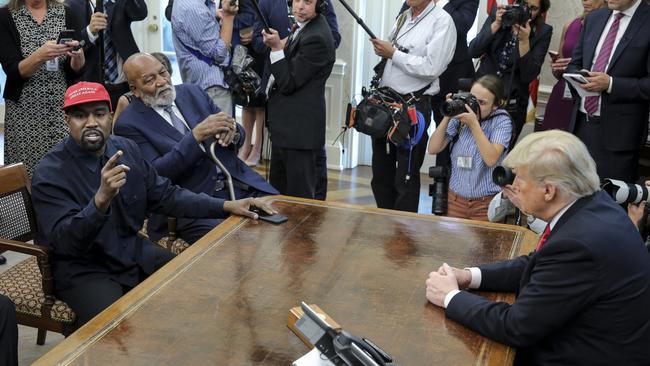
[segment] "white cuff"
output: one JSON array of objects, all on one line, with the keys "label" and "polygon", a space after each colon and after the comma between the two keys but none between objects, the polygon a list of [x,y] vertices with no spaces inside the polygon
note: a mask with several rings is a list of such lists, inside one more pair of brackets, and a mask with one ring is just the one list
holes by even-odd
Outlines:
[{"label": "white cuff", "polygon": [[396,49],[391,59],[393,64],[396,65],[403,65],[405,62],[404,58],[406,57],[406,54]]},{"label": "white cuff", "polygon": [[460,290],[456,290],[458,289],[450,291],[444,298],[443,306],[445,309],[449,306],[448,305],[452,299],[456,294],[460,293]]},{"label": "white cuff", "polygon": [[468,267],[470,268],[465,268],[470,271],[471,275],[471,279],[468,288],[473,289],[478,289],[480,286],[482,278],[481,270],[477,267]]},{"label": "white cuff", "polygon": [[612,89],[613,85],[613,77],[610,76],[609,79],[609,83],[607,91],[608,94],[611,94]]},{"label": "white cuff", "polygon": [[87,34],[90,42],[94,44],[98,37],[98,36],[93,35],[93,34],[90,29],[90,27],[89,25],[86,29]]},{"label": "white cuff", "polygon": [[270,52],[270,60],[272,64],[277,62],[285,58],[284,50],[277,50],[279,51],[274,51]]}]

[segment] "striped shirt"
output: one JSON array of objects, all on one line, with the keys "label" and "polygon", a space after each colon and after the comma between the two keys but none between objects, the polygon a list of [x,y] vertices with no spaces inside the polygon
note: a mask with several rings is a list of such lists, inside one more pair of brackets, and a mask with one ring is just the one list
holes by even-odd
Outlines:
[{"label": "striped shirt", "polygon": [[[452,170],[449,184],[449,188],[462,197],[470,199],[493,195],[501,191],[500,187],[492,182],[492,172],[494,167],[488,167],[483,160],[473,136],[469,128],[463,125],[460,130],[459,138],[454,144],[451,152]],[[502,144],[506,148],[495,166],[500,165],[503,160],[511,138],[512,130],[512,123],[510,118],[503,109],[499,109],[491,114],[487,119],[481,122],[481,128],[488,139],[492,144]],[[449,123],[446,132],[446,139],[451,142],[456,135],[460,121],[454,117]],[[471,169],[457,167],[459,157],[471,157],[472,165]]]},{"label": "striped shirt", "polygon": [[[172,17],[173,41],[183,82],[197,85],[205,90],[213,86],[228,87],[224,79],[224,73],[222,68],[229,65],[231,56],[228,45],[220,38],[220,26],[216,16],[216,6],[212,0],[175,0],[173,6]],[[188,47],[211,59],[213,63],[210,65],[189,52]]]}]

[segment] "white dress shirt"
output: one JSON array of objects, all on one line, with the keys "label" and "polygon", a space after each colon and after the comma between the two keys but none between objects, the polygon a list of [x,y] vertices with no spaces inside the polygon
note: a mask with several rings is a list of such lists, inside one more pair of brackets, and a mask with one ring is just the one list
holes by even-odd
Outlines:
[{"label": "white dress shirt", "polygon": [[421,14],[413,18],[411,9],[406,10],[407,18],[396,37],[393,37],[398,25],[393,26],[390,39],[395,38],[398,45],[409,50],[409,54],[399,50],[395,51],[392,58],[387,61],[380,86],[388,86],[402,94],[418,91],[430,84],[424,95],[436,95],[439,91],[439,77],[446,69],[454,55],[456,43],[456,31],[453,20],[449,14],[443,10],[443,0],[436,4],[433,0]]},{"label": "white dress shirt", "polygon": [[[605,39],[615,19],[615,16],[619,13],[623,13],[624,15],[620,20],[619,27],[609,59],[605,68],[606,71],[609,67],[612,56],[615,54],[616,49],[629,25],[630,21],[642,0],[637,0],[635,4],[626,10],[622,11],[623,12],[617,10],[613,11],[601,35],[595,51],[590,69],[592,68],[599,54]],[[586,114],[585,106],[585,98],[582,98],[580,106],[580,111]],[[597,111],[592,115],[596,116],[600,116],[601,103],[602,99],[600,98]],[[613,79],[610,75],[610,82],[606,93],[611,93],[613,83]]]},{"label": "white dress shirt", "polygon": [[[466,269],[470,270],[471,278],[470,283],[468,287],[470,289],[478,289],[480,286],[482,278],[481,271],[478,267],[471,267]],[[574,200],[559,211],[556,214],[549,223],[549,227],[551,231],[563,215],[577,200]],[[446,308],[454,296],[460,292],[460,290],[452,290],[444,297],[443,307]]]}]

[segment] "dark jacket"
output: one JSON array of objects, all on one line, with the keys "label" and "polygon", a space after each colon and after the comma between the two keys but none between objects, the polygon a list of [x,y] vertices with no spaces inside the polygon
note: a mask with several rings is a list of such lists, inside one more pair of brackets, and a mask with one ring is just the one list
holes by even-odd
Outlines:
[{"label": "dark jacket", "polygon": [[[124,61],[133,54],[140,51],[131,32],[131,22],[145,19],[147,15],[147,7],[144,0],[115,0],[114,10],[108,20],[108,26],[116,52]],[[104,82],[99,80],[99,49],[97,43],[94,44],[90,42],[86,29],[90,21],[92,13],[87,0],[65,0],[69,7],[78,18],[78,23],[80,24],[81,36],[86,43],[86,67],[81,79],[87,81]]]},{"label": "dark jacket", "polygon": [[325,143],[326,108],[325,101],[325,84],[332,70],[335,59],[335,48],[330,29],[323,15],[318,15],[309,22],[305,26],[291,42],[287,42],[284,52],[285,57],[281,60],[271,64],[271,72],[275,78],[275,82],[270,92],[267,107],[270,136],[274,146],[292,149],[322,149]]},{"label": "dark jacket", "polygon": [[[601,102],[601,139],[603,147],[612,151],[627,151],[639,149],[646,140],[650,99],[650,6],[642,0],[613,54],[606,73],[613,78],[611,93],[603,92]],[[565,72],[574,72],[584,69],[590,70],[594,60],[596,47],[612,11],[608,9],[599,9],[588,15],[585,19],[580,39],[575,48],[571,62]],[[577,97],[569,132],[574,130],[577,113],[581,101]]]},{"label": "dark jacket", "polygon": [[480,291],[518,292],[514,304],[495,302],[464,290],[452,298],[446,310],[448,317],[489,338],[517,348],[516,363],[522,365],[647,365],[650,360],[650,326],[650,257],[638,232],[623,210],[603,190],[578,200],[562,215],[539,251],[512,260],[481,266]]},{"label": "dark jacket", "polygon": [[[28,78],[23,78],[20,74],[18,66],[20,62],[30,55],[23,55],[21,49],[21,42],[18,31],[11,15],[10,11],[6,6],[0,9],[0,43],[2,47],[0,54],[0,61],[7,77],[4,92],[4,98],[17,102],[20,98],[24,84]],[[79,30],[80,26],[73,12],[66,6],[65,13],[65,23],[66,29]],[[78,75],[71,69],[69,57],[65,65],[64,69],[68,85],[73,84]],[[78,32],[76,39],[80,39]]]}]

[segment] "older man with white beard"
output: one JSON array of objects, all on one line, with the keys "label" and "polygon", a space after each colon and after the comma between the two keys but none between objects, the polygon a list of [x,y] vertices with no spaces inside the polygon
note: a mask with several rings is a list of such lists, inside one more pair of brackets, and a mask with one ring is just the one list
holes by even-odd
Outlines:
[{"label": "older man with white beard", "polygon": [[[160,175],[169,178],[173,183],[196,193],[205,193],[214,197],[228,199],[224,174],[214,164],[206,153],[212,141],[218,140],[217,156],[232,176],[236,199],[256,197],[278,193],[272,186],[236,156],[244,132],[231,117],[222,112],[202,88],[190,84],[172,85],[170,76],[165,67],[150,54],[140,53],[132,56],[125,62],[124,68],[131,90],[136,98],[120,115],[114,127],[115,134],[132,139],[139,145],[145,159],[152,164]],[[204,235],[222,221],[217,219],[178,219],[178,236],[191,243]],[[154,215],[149,222],[148,229],[150,237],[155,240],[163,236],[167,228],[167,217]]]}]

